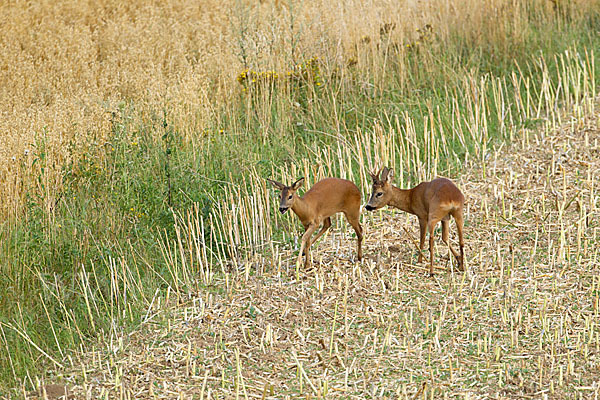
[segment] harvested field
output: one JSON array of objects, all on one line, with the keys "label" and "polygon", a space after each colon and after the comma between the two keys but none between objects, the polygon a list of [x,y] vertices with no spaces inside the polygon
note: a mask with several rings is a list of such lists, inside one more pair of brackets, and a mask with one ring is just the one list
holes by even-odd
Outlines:
[{"label": "harvested field", "polygon": [[404,399],[437,398],[597,398],[600,393],[600,294],[599,217],[600,139],[597,114],[592,118],[564,118],[561,128],[534,133],[527,131],[511,145],[491,151],[484,164],[469,164],[456,182],[466,195],[467,273],[450,272],[448,253],[437,236],[437,275],[429,279],[425,265],[415,265],[418,228],[415,218],[390,210],[363,216],[366,260],[355,264],[355,242],[348,233],[334,229],[313,248],[314,268],[294,276],[294,251],[284,250],[270,259],[258,260],[252,267],[262,273],[234,273],[186,298],[171,292],[166,304],[154,302],[139,329],[129,335],[110,335],[105,342],[64,362],[66,367],[47,379],[65,383],[81,398],[399,398]]}]

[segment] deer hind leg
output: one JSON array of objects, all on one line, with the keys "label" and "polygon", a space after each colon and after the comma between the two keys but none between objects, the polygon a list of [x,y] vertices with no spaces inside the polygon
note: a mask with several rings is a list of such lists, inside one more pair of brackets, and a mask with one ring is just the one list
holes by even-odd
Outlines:
[{"label": "deer hind leg", "polygon": [[465,270],[464,253],[464,247],[463,230],[464,224],[463,213],[462,209],[458,209],[452,212],[452,214],[456,223],[459,242],[460,250],[460,255],[455,255],[458,261],[458,265],[460,270]]},{"label": "deer hind leg", "polygon": [[353,228],[357,236],[357,257],[359,261],[362,260],[362,250],[363,230],[359,220],[360,211],[357,211],[352,213],[345,212],[346,218]]},{"label": "deer hind leg", "polygon": [[322,228],[312,240],[311,238],[310,244],[311,246],[329,229],[331,225],[331,221],[330,217],[328,217],[324,219],[324,220]]},{"label": "deer hind leg", "polygon": [[428,222],[429,237],[430,257],[430,276],[434,276],[434,268],[433,264],[434,256],[434,231],[436,226],[439,221],[437,218],[433,219],[430,218]]},{"label": "deer hind leg", "polygon": [[430,252],[430,275],[433,276],[434,247],[434,231],[437,223],[447,218],[448,211],[439,206],[439,204],[430,204],[430,209],[437,210],[430,213],[428,217],[428,228],[430,236],[429,238]]},{"label": "deer hind leg", "polygon": [[419,217],[420,237],[419,254],[418,259],[418,263],[421,263],[423,258],[423,253],[425,241],[427,230],[427,220]]},{"label": "deer hind leg", "polygon": [[460,261],[459,254],[451,245],[449,239],[449,219],[450,218],[446,217],[442,219],[442,239],[443,241],[448,247],[451,252],[457,260],[460,265]]}]

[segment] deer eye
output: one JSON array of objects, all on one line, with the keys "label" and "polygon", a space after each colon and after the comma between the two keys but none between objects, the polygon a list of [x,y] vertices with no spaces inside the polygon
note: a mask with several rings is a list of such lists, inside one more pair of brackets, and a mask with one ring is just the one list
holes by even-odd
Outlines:
[{"label": "deer eye", "polygon": [[381,197],[383,194],[383,192],[378,192],[377,194],[376,192],[376,197]]},{"label": "deer eye", "polygon": [[291,200],[293,196],[294,195],[289,195],[288,200]]}]

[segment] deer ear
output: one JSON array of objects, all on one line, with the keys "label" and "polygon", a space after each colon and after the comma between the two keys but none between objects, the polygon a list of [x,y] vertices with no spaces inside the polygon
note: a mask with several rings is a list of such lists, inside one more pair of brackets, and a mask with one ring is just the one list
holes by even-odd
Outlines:
[{"label": "deer ear", "polygon": [[291,187],[294,190],[296,190],[302,186],[306,178],[302,177],[292,184]]},{"label": "deer ear", "polygon": [[381,181],[386,182],[393,176],[393,169],[390,169],[386,167],[384,167],[381,178]]},{"label": "deer ear", "polygon": [[269,182],[276,188],[280,190],[283,190],[285,187],[286,186],[281,183],[270,179],[265,179]]}]

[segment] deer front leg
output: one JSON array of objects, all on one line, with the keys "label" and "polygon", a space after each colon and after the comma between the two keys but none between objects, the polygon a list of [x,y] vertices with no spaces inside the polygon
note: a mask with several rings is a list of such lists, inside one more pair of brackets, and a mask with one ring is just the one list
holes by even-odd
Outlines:
[{"label": "deer front leg", "polygon": [[306,258],[305,259],[305,267],[307,267],[309,262],[310,254],[311,236],[315,231],[319,224],[315,223],[310,223],[307,228],[301,239],[301,248],[298,255],[297,261],[297,265],[300,265],[302,255],[305,254]]}]

